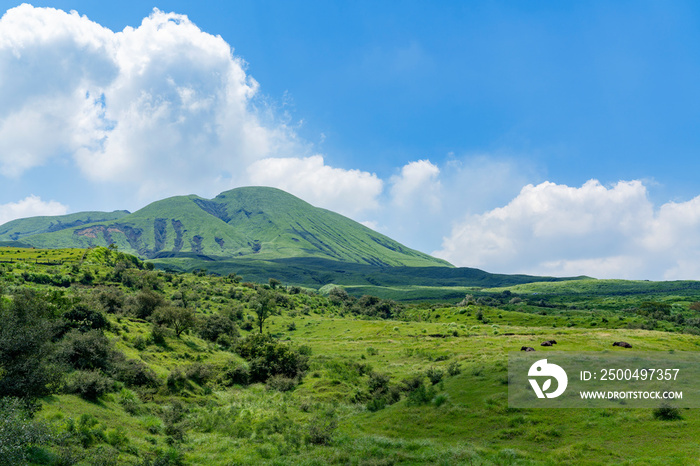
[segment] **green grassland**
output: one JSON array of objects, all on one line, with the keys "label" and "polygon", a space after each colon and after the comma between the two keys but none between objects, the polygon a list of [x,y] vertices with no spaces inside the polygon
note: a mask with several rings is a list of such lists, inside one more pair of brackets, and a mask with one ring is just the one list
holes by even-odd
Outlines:
[{"label": "green grassland", "polygon": [[77,262],[83,259],[86,254],[86,250],[77,248],[67,249],[44,249],[28,248],[6,247],[0,247],[0,262],[11,262],[24,261],[37,263],[42,262],[62,263],[67,262]]},{"label": "green grassland", "polygon": [[[695,282],[658,283],[591,280],[513,285],[506,288],[457,287],[455,299],[419,303],[358,299],[330,290],[327,296],[278,283],[244,283],[239,277],[151,270],[113,250],[28,250],[0,249],[9,258],[26,260],[0,264],[0,288],[5,309],[20,290],[31,289],[63,305],[63,313],[81,303],[104,314],[111,325],[102,330],[115,349],[129,359],[141,361],[157,375],[158,386],[133,386],[119,381],[93,402],[61,388],[42,398],[34,420],[50,426],[54,436],[28,450],[31,464],[237,464],[380,465],[399,464],[546,465],[613,464],[634,465],[697,464],[700,456],[700,410],[682,409],[678,420],[659,420],[651,409],[515,409],[507,406],[507,353],[531,345],[544,355],[549,351],[612,351],[612,341],[627,340],[639,351],[700,351],[696,322],[700,292]],[[158,294],[169,305],[191,308],[201,321],[216,315],[233,315],[243,341],[255,332],[255,298],[269,291],[279,296],[275,310],[263,326],[280,344],[309,352],[308,368],[294,386],[281,388],[271,383],[230,384],[229,371],[249,364],[229,342],[205,340],[196,326],[176,336],[170,327],[158,343],[152,318],[136,317],[136,298],[147,292]],[[379,373],[398,397],[385,404],[371,385]],[[391,289],[392,297],[409,299],[435,291],[415,286]],[[118,291],[124,299],[119,309],[106,309],[97,296]],[[399,388],[417,377],[422,389],[403,390]],[[643,313],[652,301],[662,314],[650,316]],[[540,341],[556,338],[557,348],[539,347]],[[370,294],[378,288],[356,287],[357,295]],[[43,277],[64,277],[48,282]]]}]

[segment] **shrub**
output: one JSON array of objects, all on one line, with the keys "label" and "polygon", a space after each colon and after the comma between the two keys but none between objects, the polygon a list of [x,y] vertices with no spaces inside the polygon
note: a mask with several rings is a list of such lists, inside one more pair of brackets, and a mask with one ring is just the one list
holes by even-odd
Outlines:
[{"label": "shrub", "polygon": [[184,454],[175,448],[171,447],[165,450],[157,450],[154,457],[153,462],[147,464],[151,466],[185,466],[185,458]]},{"label": "shrub", "polygon": [[113,380],[109,378],[97,371],[91,371],[79,370],[71,373],[65,388],[66,392],[76,394],[85,399],[91,401],[95,401],[104,394],[112,390],[114,384]]},{"label": "shrub", "polygon": [[439,394],[433,398],[432,403],[437,407],[439,407],[446,403],[449,399],[449,398],[447,394]]},{"label": "shrub", "polygon": [[[119,462],[119,451],[114,447],[107,445],[99,445],[87,451],[87,456],[79,455],[83,457],[79,464],[88,464],[91,466],[118,466]],[[73,464],[72,460],[63,458],[60,459],[57,464]],[[109,435],[115,435],[111,432],[108,432],[105,436],[105,441],[115,441],[114,437]]]},{"label": "shrub", "polygon": [[118,426],[114,429],[111,429],[106,432],[106,437],[107,443],[116,448],[124,447],[129,444],[129,439],[125,432],[123,427]]},{"label": "shrub", "polygon": [[119,402],[127,413],[134,415],[141,413],[141,405],[140,401],[134,392],[125,388],[122,388],[119,394]]},{"label": "shrub", "polygon": [[65,336],[59,344],[58,355],[59,360],[68,364],[75,369],[88,371],[100,369],[105,370],[109,367],[112,361],[114,353],[110,342],[101,330],[90,330],[84,333],[74,329]]},{"label": "shrub", "polygon": [[30,412],[26,408],[26,404],[17,398],[9,397],[0,398],[0,456],[4,465],[11,466],[29,464],[27,454],[30,447],[50,440],[49,432],[45,425],[32,420]]},{"label": "shrub", "polygon": [[290,345],[282,343],[267,334],[251,334],[239,342],[236,348],[236,352],[249,362],[250,378],[252,382],[264,382],[273,375],[282,375],[289,378],[300,378],[308,368],[308,355],[301,352]]},{"label": "shrub", "polygon": [[415,390],[420,386],[423,385],[423,380],[421,376],[415,376],[403,379],[400,387],[403,392],[409,393]]},{"label": "shrub", "polygon": [[86,332],[93,329],[101,329],[109,327],[109,322],[101,312],[97,311],[91,310],[84,304],[77,304],[69,311],[62,316],[67,320],[65,328],[70,329],[77,329],[82,332]]},{"label": "shrub", "polygon": [[435,389],[431,386],[432,387],[427,387],[421,382],[419,386],[410,392],[409,393],[407,399],[407,404],[412,405],[423,405],[428,403],[432,400],[435,395]]},{"label": "shrub", "polygon": [[307,430],[307,442],[316,445],[327,445],[331,443],[335,431],[337,427],[337,421],[335,411],[329,411],[313,418],[308,425]]},{"label": "shrub", "polygon": [[164,304],[163,298],[158,294],[150,290],[141,290],[135,297],[134,313],[138,318],[145,319],[151,316],[156,309]]},{"label": "shrub", "polygon": [[134,348],[140,351],[141,351],[145,350],[148,344],[148,340],[139,335],[134,338],[132,342]]},{"label": "shrub", "polygon": [[428,369],[426,374],[429,379],[433,385],[435,385],[441,382],[444,376],[444,372],[441,370],[432,367]]},{"label": "shrub", "polygon": [[286,377],[282,375],[274,375],[267,379],[266,388],[269,390],[274,390],[282,392],[292,391],[297,385],[297,380],[292,378]]},{"label": "shrub", "polygon": [[112,375],[118,380],[131,387],[156,387],[160,384],[157,375],[151,368],[141,361],[133,359],[128,359],[115,363]]},{"label": "shrub", "polygon": [[163,422],[160,418],[150,415],[152,416],[146,416],[143,421],[143,425],[150,434],[156,435],[161,433],[163,429]]},{"label": "shrub", "polygon": [[214,370],[212,366],[207,364],[196,363],[191,365],[186,369],[185,373],[186,377],[201,386],[208,382],[214,375]]},{"label": "shrub", "polygon": [[165,434],[177,441],[183,441],[185,437],[185,430],[183,422],[187,413],[186,407],[181,403],[175,400],[171,405],[163,410],[162,416],[165,427]]},{"label": "shrub", "polygon": [[387,393],[389,389],[390,376],[388,374],[384,374],[375,372],[371,372],[369,375],[368,386],[369,391],[372,395],[377,396],[381,396]]},{"label": "shrub", "polygon": [[88,285],[92,284],[95,278],[95,277],[90,270],[86,270],[83,274],[80,280],[80,283],[84,285]]},{"label": "shrub", "polygon": [[159,325],[154,324],[151,329],[151,333],[150,338],[154,344],[162,346],[166,344],[166,338],[168,334],[168,330],[164,327]]},{"label": "shrub", "polygon": [[375,412],[385,408],[387,403],[386,402],[384,398],[373,398],[368,402],[366,406],[367,410],[371,412]]},{"label": "shrub", "polygon": [[339,305],[350,300],[351,298],[345,289],[338,287],[333,287],[330,291],[328,296],[330,301],[335,305]]},{"label": "shrub", "polygon": [[175,367],[169,374],[167,378],[166,384],[168,388],[171,392],[178,392],[184,388],[187,378],[185,374],[180,367]]},{"label": "shrub", "polygon": [[220,377],[220,382],[224,385],[228,386],[235,385],[247,385],[250,380],[250,374],[247,366],[234,363],[234,365],[226,370]]},{"label": "shrub", "polygon": [[214,314],[212,315],[201,318],[198,328],[198,333],[203,339],[214,342],[217,342],[221,336],[226,336],[230,337],[235,341],[240,335],[237,324],[229,317],[219,314]]},{"label": "shrub", "polygon": [[662,403],[658,408],[653,409],[653,418],[660,420],[678,420],[682,418],[680,411],[677,407],[674,407],[666,403]]},{"label": "shrub", "polygon": [[461,373],[461,368],[459,364],[455,361],[453,361],[453,362],[449,364],[447,370],[449,375],[451,376],[455,376]]},{"label": "shrub", "polygon": [[235,346],[237,342],[236,338],[225,334],[221,334],[216,341],[216,343],[225,349],[229,349]]},{"label": "shrub", "polygon": [[118,288],[108,288],[101,291],[97,295],[97,299],[106,313],[117,313],[121,311],[123,307],[125,299],[124,300],[124,295]]}]

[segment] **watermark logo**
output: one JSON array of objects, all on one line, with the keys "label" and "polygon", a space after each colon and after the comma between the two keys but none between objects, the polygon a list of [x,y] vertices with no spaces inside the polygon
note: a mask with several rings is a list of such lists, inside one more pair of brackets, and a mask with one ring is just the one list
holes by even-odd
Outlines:
[{"label": "watermark logo", "polygon": [[[535,362],[530,368],[528,374],[529,377],[549,377],[543,383],[541,388],[536,379],[528,379],[538,398],[555,398],[561,395],[566,389],[568,382],[568,378],[566,372],[559,366],[555,364],[547,362],[547,359],[542,359]],[[557,381],[557,389],[550,393],[546,393],[552,386],[552,377]]]}]

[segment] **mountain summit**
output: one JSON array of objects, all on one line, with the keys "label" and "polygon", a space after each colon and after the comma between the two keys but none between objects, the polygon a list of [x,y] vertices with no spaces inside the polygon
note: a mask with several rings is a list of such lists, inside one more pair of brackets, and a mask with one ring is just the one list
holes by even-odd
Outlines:
[{"label": "mountain summit", "polygon": [[213,260],[228,260],[242,258],[269,260],[292,258],[313,258],[378,266],[452,266],[444,261],[411,249],[344,216],[312,205],[282,190],[266,187],[243,187],[224,192],[212,199],[205,199],[195,195],[172,197],[155,202],[133,213],[120,212],[116,215],[102,215],[98,213],[72,214],[69,221],[61,217],[50,217],[16,220],[0,227],[0,241],[20,241],[32,246],[48,248],[104,246],[115,244],[122,250],[146,259],[187,258],[203,258]]}]

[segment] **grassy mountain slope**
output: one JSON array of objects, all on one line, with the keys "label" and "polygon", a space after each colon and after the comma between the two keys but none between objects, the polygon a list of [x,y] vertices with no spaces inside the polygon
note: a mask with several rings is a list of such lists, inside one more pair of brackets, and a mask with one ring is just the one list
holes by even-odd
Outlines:
[{"label": "grassy mountain slope", "polygon": [[120,210],[112,212],[101,212],[97,211],[81,212],[58,216],[40,216],[14,220],[0,225],[0,241],[4,242],[17,241],[29,236],[59,231],[77,226],[98,222],[105,222],[119,219],[130,214],[129,212]]},{"label": "grassy mountain slope", "polygon": [[250,257],[267,260],[295,257],[314,257],[343,262],[381,266],[452,266],[446,262],[411,249],[352,220],[324,209],[317,208],[283,191],[274,188],[248,187],[227,191],[210,200],[191,195],[173,197],[155,202],[132,214],[110,221],[99,221],[53,232],[46,231],[36,235],[23,237],[23,241],[37,247],[73,247],[106,246],[113,242],[122,250],[146,258],[194,257],[215,260]]},{"label": "grassy mountain slope", "polygon": [[[597,351],[601,353],[671,358],[674,353],[696,353],[700,345],[700,323],[696,317],[700,290],[685,283],[607,281],[519,286],[497,301],[459,305],[399,305],[383,319],[369,311],[383,308],[367,300],[336,301],[309,292],[239,283],[230,277],[142,270],[134,260],[127,269],[108,259],[113,251],[91,250],[80,264],[44,265],[25,259],[53,253],[68,260],[74,251],[5,251],[16,262],[0,264],[0,299],[6,319],[16,299],[31,299],[27,314],[50,305],[46,318],[83,324],[70,315],[86,304],[106,318],[110,325],[88,331],[75,329],[49,344],[68,365],[50,395],[39,398],[34,418],[19,418],[0,406],[2,427],[45,425],[52,436],[15,435],[27,444],[22,452],[28,461],[15,464],[54,465],[62,464],[299,465],[393,464],[552,465],[697,465],[700,410],[682,408],[638,407],[635,401],[610,400],[606,408],[551,409],[517,408],[509,406],[509,353],[524,345],[536,347],[536,357],[554,358],[559,352]],[[272,377],[264,381],[246,379],[255,365],[239,351],[257,330],[254,325],[256,299],[274,293],[276,311],[265,323],[265,331],[277,338],[277,346],[304,349],[310,368],[296,380]],[[172,321],[159,326],[142,318],[139,298],[160,296],[159,310],[188,307],[199,319],[198,325],[176,336]],[[120,381],[103,385],[93,400],[89,395],[90,379],[78,377],[88,363],[101,363],[105,357],[105,369]],[[649,299],[665,303],[672,309],[672,320],[649,319],[637,312]],[[204,331],[217,317],[236,324],[233,338],[211,340]],[[77,342],[112,351],[85,352],[76,357]],[[579,293],[604,292],[610,292],[581,304]],[[687,297],[665,292],[676,285],[687,286]],[[611,341],[630,341],[635,350],[611,347]],[[16,439],[7,434],[3,446],[7,452]],[[557,339],[557,347],[541,347],[540,341]],[[537,304],[543,297],[549,300],[546,307]]]}]

